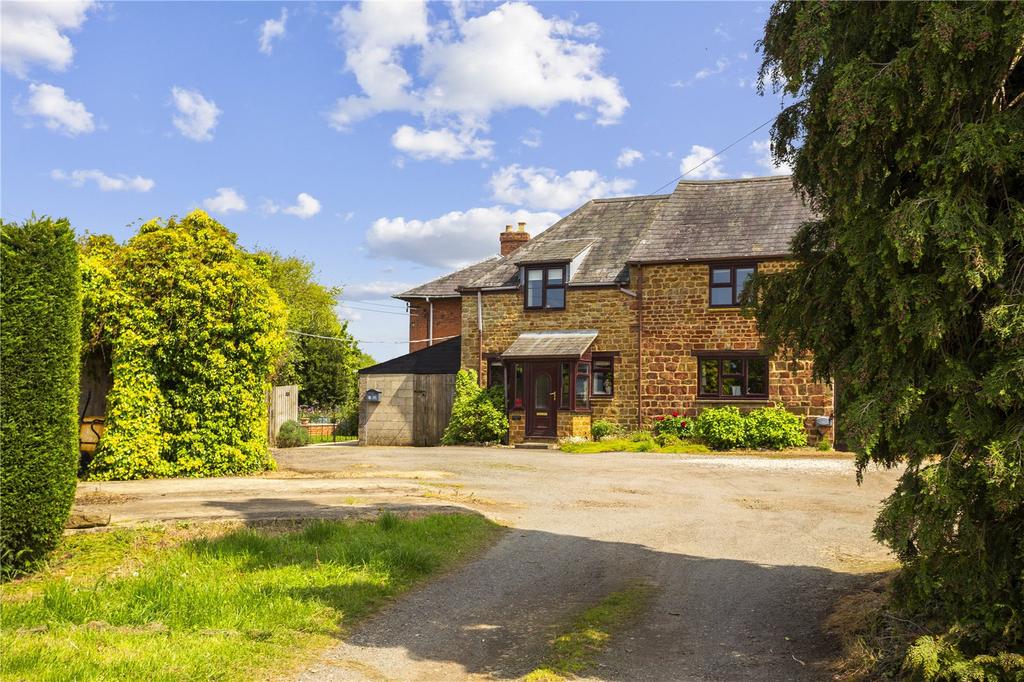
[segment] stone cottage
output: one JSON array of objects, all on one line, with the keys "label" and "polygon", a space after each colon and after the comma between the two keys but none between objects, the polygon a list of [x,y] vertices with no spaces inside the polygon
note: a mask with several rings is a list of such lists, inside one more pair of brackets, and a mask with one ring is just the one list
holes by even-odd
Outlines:
[{"label": "stone cottage", "polygon": [[395,296],[410,303],[410,350],[449,336],[461,335],[461,366],[477,370],[483,384],[505,386],[512,442],[589,434],[592,420],[605,419],[629,428],[648,428],[657,417],[673,412],[694,415],[707,406],[735,405],[743,411],[776,403],[803,417],[812,440],[830,438],[834,399],[831,386],[813,381],[810,361],[768,356],[763,350],[755,321],[743,315],[737,303],[751,274],[785,269],[792,235],[813,215],[794,192],[788,176],[734,180],[679,183],[671,194],[591,200],[531,240],[523,225],[502,232],[500,255]]}]

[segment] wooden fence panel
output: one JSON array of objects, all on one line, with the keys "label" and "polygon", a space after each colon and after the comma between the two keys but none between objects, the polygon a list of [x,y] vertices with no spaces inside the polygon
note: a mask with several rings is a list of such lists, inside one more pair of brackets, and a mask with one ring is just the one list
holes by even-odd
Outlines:
[{"label": "wooden fence panel", "polygon": [[413,444],[417,446],[430,446],[439,444],[451,415],[454,397],[455,375],[429,374],[431,375],[415,375],[414,391]]}]

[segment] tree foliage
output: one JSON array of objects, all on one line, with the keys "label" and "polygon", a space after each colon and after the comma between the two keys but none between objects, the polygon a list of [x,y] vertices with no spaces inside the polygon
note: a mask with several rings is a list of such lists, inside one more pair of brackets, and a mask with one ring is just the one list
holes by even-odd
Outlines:
[{"label": "tree foliage", "polygon": [[817,377],[835,380],[846,404],[839,417],[857,450],[860,471],[870,462],[907,467],[878,520],[875,533],[899,556],[903,566],[897,590],[907,605],[953,623],[956,643],[970,654],[994,647],[1024,648],[1024,203],[1024,5],[1017,3],[807,3],[783,1],[773,7],[762,44],[762,78],[798,101],[783,109],[772,130],[775,157],[793,164],[795,184],[822,218],[802,228],[794,240],[797,268],[755,278],[751,291],[760,328],[771,348],[813,352]]},{"label": "tree foliage", "polygon": [[267,444],[265,395],[273,367],[284,346],[285,309],[268,282],[269,259],[247,254],[237,247],[235,235],[198,209],[181,220],[149,221],[123,246],[104,236],[85,239],[81,251],[84,298],[83,332],[87,349],[103,348],[112,359],[113,386],[108,396],[107,426],[87,473],[94,479],[126,479],[159,476],[198,476],[240,474],[272,467]]},{"label": "tree foliage", "polygon": [[0,555],[3,574],[23,568],[50,552],[62,535],[74,497],[78,456],[78,406],[81,291],[75,237],[67,221],[33,217],[21,224],[0,221],[0,353]]},{"label": "tree foliage", "polygon": [[267,253],[270,263],[270,283],[283,301],[287,310],[289,335],[285,352],[275,373],[275,384],[299,384],[300,390],[299,403],[336,412],[343,418],[354,415],[358,407],[358,369],[366,365],[366,356],[347,330],[347,323],[338,318],[337,307],[341,289],[324,286],[316,281],[312,264],[296,257],[283,257],[275,253]]}]

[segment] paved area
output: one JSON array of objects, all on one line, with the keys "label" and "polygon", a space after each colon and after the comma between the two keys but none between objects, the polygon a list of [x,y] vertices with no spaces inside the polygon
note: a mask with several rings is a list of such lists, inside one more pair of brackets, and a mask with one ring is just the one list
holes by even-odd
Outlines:
[{"label": "paved area", "polygon": [[277,452],[280,470],[257,478],[121,482],[80,485],[77,507],[82,511],[110,513],[114,523],[157,519],[373,515],[382,507],[415,512],[446,507],[470,508],[510,526],[509,532],[484,556],[400,599],[369,620],[299,676],[304,680],[428,680],[515,679],[532,670],[544,655],[549,638],[573,616],[615,590],[640,579],[657,588],[648,611],[616,638],[591,675],[593,680],[829,680],[828,664],[835,646],[821,631],[821,621],[837,595],[865,581],[863,574],[886,564],[888,555],[869,536],[878,504],[894,486],[896,473],[870,470],[858,487],[851,459],[637,454],[569,455],[552,451],[469,448],[363,448],[340,445]]}]

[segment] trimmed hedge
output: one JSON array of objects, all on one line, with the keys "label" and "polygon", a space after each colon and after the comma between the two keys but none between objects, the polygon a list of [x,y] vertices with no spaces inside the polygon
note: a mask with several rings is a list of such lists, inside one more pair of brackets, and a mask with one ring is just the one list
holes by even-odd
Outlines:
[{"label": "trimmed hedge", "polygon": [[73,501],[78,463],[78,406],[81,334],[81,291],[77,248],[73,232],[67,220],[32,217],[21,225],[0,220],[0,442],[0,563],[5,576],[30,566],[55,547],[62,534]]}]

